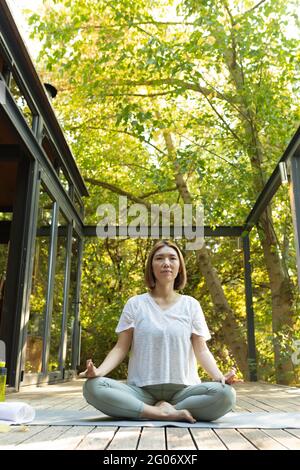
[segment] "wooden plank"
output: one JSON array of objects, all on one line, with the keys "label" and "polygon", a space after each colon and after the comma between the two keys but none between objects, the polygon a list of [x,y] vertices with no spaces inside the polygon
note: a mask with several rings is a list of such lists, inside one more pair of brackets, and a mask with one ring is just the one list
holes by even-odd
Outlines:
[{"label": "wooden plank", "polygon": [[95,427],[93,426],[74,426],[60,438],[58,443],[54,442],[55,445],[51,446],[51,449],[76,449],[87,434],[88,435]]},{"label": "wooden plank", "polygon": [[239,401],[240,405],[246,410],[249,412],[259,412],[264,411],[260,408],[259,408],[248,402],[243,398],[240,398]]},{"label": "wooden plank", "polygon": [[94,426],[72,426],[57,439],[48,443],[47,449],[54,450],[71,450],[76,449],[81,442],[89,432],[91,432]]},{"label": "wooden plank", "polygon": [[59,440],[62,435],[72,427],[70,426],[49,426],[41,432],[33,436],[15,447],[16,450],[45,450],[50,449],[54,442],[52,441]]},{"label": "wooden plank", "polygon": [[269,436],[262,430],[254,429],[239,429],[239,432],[254,445],[257,449],[264,450],[286,450],[286,447],[281,444],[273,439]]},{"label": "wooden plank", "polygon": [[182,449],[185,450],[196,449],[196,446],[193,440],[188,428],[184,428],[166,427],[167,443],[167,450],[178,450]]},{"label": "wooden plank", "polygon": [[0,433],[0,448],[1,450],[13,448],[17,445],[25,441],[35,435],[40,433],[49,426],[25,426],[11,426],[9,432],[4,434],[5,433]]},{"label": "wooden plank", "polygon": [[300,429],[285,429],[285,431],[294,436],[300,439]]},{"label": "wooden plank", "polygon": [[238,430],[234,429],[215,429],[215,432],[225,445],[227,449],[232,450],[256,450],[255,446],[250,443],[244,436],[240,434]]},{"label": "wooden plank", "polygon": [[283,398],[276,400],[271,400],[271,403],[276,405],[276,407],[281,409],[281,411],[290,412],[299,412],[300,406],[300,401],[298,405],[296,404],[292,404],[287,401],[286,397],[283,397]]},{"label": "wooden plank", "polygon": [[193,437],[197,447],[200,450],[226,450],[226,446],[224,444],[219,438],[217,434],[215,433],[213,429],[197,428],[190,428]]},{"label": "wooden plank", "polygon": [[115,434],[118,429],[117,427],[106,427],[96,426],[90,433],[86,435],[76,448],[78,450],[105,450],[106,448],[113,439]]},{"label": "wooden plank", "polygon": [[148,427],[143,427],[139,443],[138,444],[138,450],[165,450],[166,446],[165,427],[154,428]]},{"label": "wooden plank", "polygon": [[138,442],[141,430],[141,428],[137,427],[120,427],[115,435],[113,440],[108,446],[108,450],[133,450],[137,449]]},{"label": "wooden plank", "polygon": [[300,439],[285,431],[286,430],[276,429],[264,429],[264,432],[271,437],[286,447],[291,450],[299,450],[300,448]]},{"label": "wooden plank", "polygon": [[246,409],[238,404],[236,404],[234,408],[233,412],[240,412],[238,413],[242,412],[245,413],[250,411]]},{"label": "wooden plank", "polygon": [[248,397],[244,397],[244,401],[248,403],[256,406],[260,408],[262,410],[260,411],[274,412],[278,411],[271,403],[270,401],[267,403],[264,401],[260,399],[259,400],[254,396],[255,397],[250,397],[246,396]]}]

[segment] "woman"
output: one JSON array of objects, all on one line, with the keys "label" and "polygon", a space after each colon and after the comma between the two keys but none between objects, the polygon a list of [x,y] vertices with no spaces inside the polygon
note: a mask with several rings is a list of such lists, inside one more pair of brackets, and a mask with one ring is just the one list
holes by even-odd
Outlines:
[{"label": "woman", "polygon": [[[170,241],[159,241],[152,249],[148,257],[145,272],[145,282],[150,292],[131,297],[126,303],[117,326],[118,340],[116,344],[99,367],[95,367],[91,359],[87,361],[87,370],[79,375],[88,378],[84,385],[84,396],[89,404],[108,415],[123,418],[164,420],[173,421],[212,421],[222,416],[233,408],[235,401],[235,390],[229,386],[235,379],[235,374],[233,370],[223,376],[206,344],[210,336],[199,302],[191,296],[181,295],[176,291],[184,288],[186,281],[186,271],[183,257],[177,245]],[[127,384],[105,377],[124,360],[131,347],[131,352],[129,362]],[[201,383],[197,370],[197,361],[214,381]]]}]

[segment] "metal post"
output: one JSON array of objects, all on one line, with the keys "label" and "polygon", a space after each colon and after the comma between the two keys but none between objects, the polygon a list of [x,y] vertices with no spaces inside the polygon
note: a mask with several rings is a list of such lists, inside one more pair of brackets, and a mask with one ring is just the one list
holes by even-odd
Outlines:
[{"label": "metal post", "polygon": [[300,290],[300,156],[296,156],[294,153],[290,160],[290,168],[291,182],[289,190],[290,196],[291,210],[294,229],[294,234],[296,250],[296,257],[298,277],[298,286]]},{"label": "metal post", "polygon": [[58,202],[53,202],[53,208],[51,226],[51,233],[50,238],[51,242],[49,258],[49,262],[48,285],[47,290],[46,313],[45,317],[44,338],[43,348],[42,367],[42,372],[44,375],[48,374],[48,366],[50,351],[51,329],[52,318],[53,304],[53,296],[55,277],[56,258],[57,252],[58,223],[59,209]]},{"label": "metal post", "polygon": [[[73,334],[72,343],[72,364],[71,368],[74,370],[80,365],[81,335],[80,309],[81,281],[82,270],[83,248],[83,242],[82,237],[78,238],[79,244],[78,250],[77,273],[76,285],[75,306],[75,313]],[[78,236],[78,234],[75,235]]]},{"label": "metal post", "polygon": [[246,309],[247,321],[247,331],[248,353],[248,359],[249,375],[250,381],[257,381],[257,367],[256,356],[255,333],[253,303],[252,286],[251,275],[250,252],[250,244],[249,235],[247,235],[242,237],[243,241],[244,261],[245,290]]},{"label": "metal post", "polygon": [[67,324],[69,312],[69,299],[70,277],[71,273],[72,239],[72,230],[73,230],[71,221],[68,221],[66,233],[67,237],[67,256],[65,268],[64,290],[63,311],[62,326],[61,337],[61,341],[59,353],[59,367],[61,371],[63,376],[65,365],[67,346]]}]

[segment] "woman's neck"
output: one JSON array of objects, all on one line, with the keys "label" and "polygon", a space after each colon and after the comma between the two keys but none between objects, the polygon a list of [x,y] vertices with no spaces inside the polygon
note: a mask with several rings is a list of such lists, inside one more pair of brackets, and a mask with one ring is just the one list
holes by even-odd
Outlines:
[{"label": "woman's neck", "polygon": [[171,300],[176,297],[178,295],[171,284],[169,285],[164,285],[156,284],[155,288],[151,291],[151,295],[154,297],[163,299],[167,300]]}]

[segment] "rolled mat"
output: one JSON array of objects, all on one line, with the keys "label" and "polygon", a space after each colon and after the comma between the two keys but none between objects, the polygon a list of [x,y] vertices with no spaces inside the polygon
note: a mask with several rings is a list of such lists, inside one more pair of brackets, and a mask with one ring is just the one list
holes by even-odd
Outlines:
[{"label": "rolled mat", "polygon": [[33,421],[35,417],[35,410],[31,406],[24,402],[0,402],[0,421],[5,421],[17,424],[27,423]]}]

